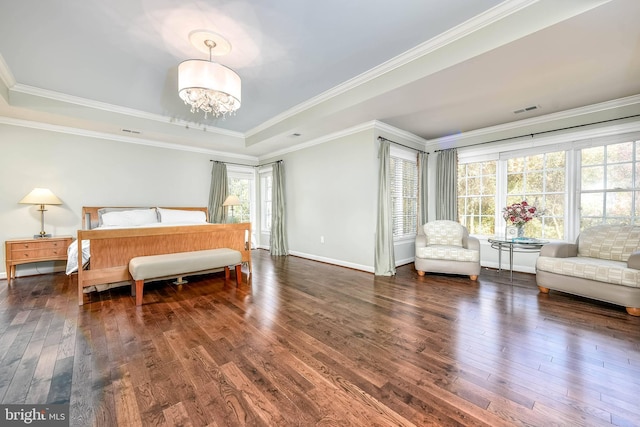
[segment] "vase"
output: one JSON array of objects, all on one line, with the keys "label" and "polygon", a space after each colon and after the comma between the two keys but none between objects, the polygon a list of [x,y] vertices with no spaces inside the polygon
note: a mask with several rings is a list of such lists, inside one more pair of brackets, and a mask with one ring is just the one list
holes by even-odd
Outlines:
[{"label": "vase", "polygon": [[519,238],[523,238],[524,236],[524,226],[522,225],[516,227],[517,229],[517,237]]}]

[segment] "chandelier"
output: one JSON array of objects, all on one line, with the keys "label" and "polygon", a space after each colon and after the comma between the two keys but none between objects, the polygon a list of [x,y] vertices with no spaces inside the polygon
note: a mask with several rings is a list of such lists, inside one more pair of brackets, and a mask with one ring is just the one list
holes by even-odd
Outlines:
[{"label": "chandelier", "polygon": [[206,119],[209,114],[216,118],[234,114],[241,104],[241,80],[237,73],[225,66],[212,62],[212,56],[221,56],[226,54],[232,49],[228,41],[218,34],[206,31],[193,31],[188,38],[197,49],[209,53],[209,60],[186,60],[178,65],[178,92],[180,97],[186,104],[191,106],[191,113],[203,111]]}]

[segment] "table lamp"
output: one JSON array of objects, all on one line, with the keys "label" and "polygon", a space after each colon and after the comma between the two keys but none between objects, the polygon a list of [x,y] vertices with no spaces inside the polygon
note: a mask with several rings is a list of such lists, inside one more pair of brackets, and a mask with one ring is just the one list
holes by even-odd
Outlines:
[{"label": "table lamp", "polygon": [[241,204],[241,203],[238,197],[234,195],[229,195],[225,200],[222,205],[223,207],[230,206],[231,208],[231,214],[229,220],[227,221],[231,223],[235,222],[234,215],[234,206],[237,206]]},{"label": "table lamp", "polygon": [[44,219],[45,205],[61,205],[62,203],[59,198],[54,195],[49,189],[41,188],[34,188],[31,192],[24,197],[19,203],[22,204],[29,204],[40,205],[39,210],[41,214],[41,232],[33,237],[36,238],[42,238],[51,237],[51,234],[47,234],[44,230]]}]

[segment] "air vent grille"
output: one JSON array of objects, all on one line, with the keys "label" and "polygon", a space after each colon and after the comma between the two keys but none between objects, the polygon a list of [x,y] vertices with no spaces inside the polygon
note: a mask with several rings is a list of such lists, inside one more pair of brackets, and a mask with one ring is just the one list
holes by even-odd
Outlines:
[{"label": "air vent grille", "polygon": [[514,114],[519,114],[536,110],[540,108],[540,106],[536,105],[532,105],[534,106],[530,106],[526,107],[513,111]]},{"label": "air vent grille", "polygon": [[128,129],[124,129],[124,128],[120,130],[123,132],[133,134],[141,134],[141,132],[139,131]]}]

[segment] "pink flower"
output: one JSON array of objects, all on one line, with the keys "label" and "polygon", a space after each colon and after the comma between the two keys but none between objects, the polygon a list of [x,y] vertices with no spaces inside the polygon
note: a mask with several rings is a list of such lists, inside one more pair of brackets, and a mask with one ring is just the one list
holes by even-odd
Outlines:
[{"label": "pink flower", "polygon": [[513,204],[503,209],[503,218],[511,223],[516,226],[521,226],[530,221],[534,218],[542,216],[542,211],[533,205],[529,205],[526,201],[521,201],[523,202]]}]

